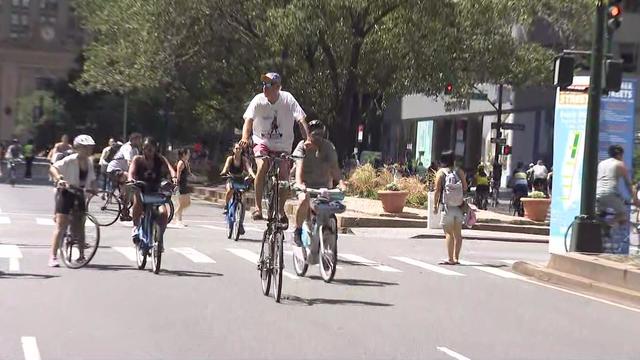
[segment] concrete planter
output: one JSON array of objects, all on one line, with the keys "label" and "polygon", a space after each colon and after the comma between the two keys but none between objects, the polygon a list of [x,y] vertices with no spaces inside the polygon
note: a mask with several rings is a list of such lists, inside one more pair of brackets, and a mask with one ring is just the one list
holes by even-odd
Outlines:
[{"label": "concrete planter", "polygon": [[546,218],[551,201],[550,199],[546,198],[521,198],[523,205],[525,213],[525,217],[533,221],[544,222]]},{"label": "concrete planter", "polygon": [[403,212],[404,206],[409,193],[406,191],[386,191],[382,190],[378,192],[378,196],[382,203],[383,208],[385,212],[392,213],[399,213]]}]

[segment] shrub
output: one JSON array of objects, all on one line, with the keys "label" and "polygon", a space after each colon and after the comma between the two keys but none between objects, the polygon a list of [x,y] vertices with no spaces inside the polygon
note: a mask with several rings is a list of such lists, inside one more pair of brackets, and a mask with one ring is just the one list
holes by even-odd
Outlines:
[{"label": "shrub", "polygon": [[392,182],[388,184],[383,188],[387,191],[399,191],[401,190],[397,183],[393,182]]},{"label": "shrub", "polygon": [[348,190],[349,195],[354,195],[366,198],[377,198],[377,191],[379,187],[376,171],[371,164],[367,164],[359,167],[353,171],[349,179]]},{"label": "shrub", "polygon": [[530,198],[546,198],[546,196],[543,192],[539,191],[533,191],[528,194],[529,199]]},{"label": "shrub", "polygon": [[409,192],[407,200],[407,204],[411,206],[418,207],[423,207],[427,201],[428,197],[428,190],[426,185],[420,181],[420,179],[416,176],[400,178],[398,181],[399,189]]}]

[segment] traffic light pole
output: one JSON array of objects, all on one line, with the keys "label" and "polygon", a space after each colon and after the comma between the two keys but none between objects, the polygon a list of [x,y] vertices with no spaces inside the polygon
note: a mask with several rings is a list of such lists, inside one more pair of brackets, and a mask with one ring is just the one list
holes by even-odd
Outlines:
[{"label": "traffic light pole", "polygon": [[501,126],[502,108],[503,84],[500,84],[498,88],[498,96],[497,113],[496,111],[497,117],[496,142],[495,145],[494,164],[498,164],[499,162],[500,145],[499,140],[502,136]]},{"label": "traffic light pole", "polygon": [[597,253],[602,251],[601,230],[595,216],[595,199],[597,175],[600,110],[600,101],[602,94],[603,62],[604,54],[604,30],[606,15],[606,6],[603,0],[598,0],[595,18],[595,28],[591,61],[591,73],[589,91],[588,110],[585,139],[585,150],[583,164],[583,170],[581,190],[581,206],[580,211],[581,215],[576,218],[572,234],[571,251]]}]

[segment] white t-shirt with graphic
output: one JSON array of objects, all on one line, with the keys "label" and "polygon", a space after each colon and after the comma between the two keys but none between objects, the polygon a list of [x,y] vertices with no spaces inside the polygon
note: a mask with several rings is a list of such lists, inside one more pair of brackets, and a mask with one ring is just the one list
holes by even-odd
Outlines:
[{"label": "white t-shirt with graphic", "polygon": [[112,172],[116,170],[128,171],[129,164],[135,156],[139,154],[138,149],[132,146],[131,142],[128,142],[121,146],[119,150],[109,164],[108,163],[107,172]]},{"label": "white t-shirt with graphic", "polygon": [[276,151],[291,152],[294,139],[294,124],[295,120],[301,120],[307,116],[296,100],[289,92],[284,91],[280,91],[278,99],[275,104],[271,104],[263,93],[256,95],[250,103],[243,117],[245,119],[253,118],[253,135],[252,137],[254,144],[262,144],[268,147],[272,151]]}]

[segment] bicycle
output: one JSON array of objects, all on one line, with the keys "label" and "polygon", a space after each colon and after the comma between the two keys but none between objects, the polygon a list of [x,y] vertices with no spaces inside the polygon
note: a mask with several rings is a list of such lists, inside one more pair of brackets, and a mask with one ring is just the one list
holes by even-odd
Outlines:
[{"label": "bicycle", "polygon": [[310,205],[311,213],[310,218],[305,220],[303,224],[302,241],[304,246],[300,247],[294,246],[293,261],[295,271],[298,276],[304,276],[308,269],[309,265],[319,264],[320,274],[324,281],[328,283],[332,281],[336,272],[338,257],[337,241],[338,239],[336,214],[346,211],[345,205],[341,202],[344,198],[344,193],[339,189],[330,190],[326,189],[316,189],[306,188],[305,192],[314,198]]},{"label": "bicycle", "polygon": [[236,241],[238,241],[240,235],[244,234],[244,230],[243,225],[245,213],[245,206],[242,200],[244,192],[249,188],[245,178],[241,184],[233,180],[239,178],[229,175],[224,177],[232,180],[233,197],[228,204],[228,208],[226,216],[226,220],[229,228],[227,238]]},{"label": "bicycle", "polygon": [[289,182],[279,180],[280,176],[280,163],[294,158],[288,155],[272,153],[268,155],[255,157],[269,159],[270,163],[266,176],[267,183],[266,187],[268,191],[266,194],[268,208],[267,215],[267,228],[263,234],[261,249],[258,265],[262,286],[263,294],[269,296],[272,277],[274,282],[274,288],[273,295],[276,302],[280,302],[282,287],[282,280],[284,265],[283,252],[284,230],[285,226],[280,223],[281,217],[278,210],[279,195],[280,187],[289,188]]},{"label": "bicycle", "polygon": [[486,210],[487,209],[488,201],[488,196],[487,192],[479,191],[477,186],[476,185],[473,203],[477,207],[482,210]]},{"label": "bicycle", "polygon": [[[96,253],[99,246],[100,238],[100,229],[95,218],[84,210],[80,210],[80,199],[84,192],[82,188],[70,186],[65,189],[72,193],[75,197],[74,205],[71,211],[71,220],[65,231],[58,251],[61,259],[66,268],[77,269],[84,267],[92,260]],[[90,228],[89,232],[86,228]]]},{"label": "bicycle", "polygon": [[[110,190],[101,190],[90,196],[87,200],[87,211],[94,216],[100,226],[109,226],[115,223],[121,218],[123,213],[131,211],[132,203],[130,200],[125,208],[124,194],[121,194],[116,182],[112,181],[112,185]],[[174,212],[174,207],[172,202],[168,204],[170,209],[168,221],[170,222],[173,218]]]},{"label": "bicycle", "polygon": [[491,200],[491,206],[495,208],[499,206],[499,187],[495,186],[495,182],[492,178],[491,181],[491,192],[490,196]]},{"label": "bicycle", "polygon": [[[169,187],[169,182],[164,182],[159,193],[147,194],[140,193],[141,199],[144,210],[140,222],[137,235],[138,239],[135,246],[136,250],[136,261],[138,269],[142,270],[146,267],[147,257],[152,257],[152,270],[156,275],[160,272],[163,248],[163,237],[164,231],[159,222],[159,207],[171,203],[171,197],[173,190],[173,184]],[[128,185],[134,187],[137,192],[140,187],[144,187],[147,183],[140,181],[136,181]]]},{"label": "bicycle", "polygon": [[11,186],[14,187],[17,181],[17,177],[16,175],[17,169],[17,164],[19,160],[11,158],[7,160],[7,166],[9,171],[8,180]]},{"label": "bicycle", "polygon": [[523,217],[524,215],[524,208],[522,204],[521,198],[526,196],[526,195],[514,193],[511,198],[509,206],[509,213],[513,216]]}]

